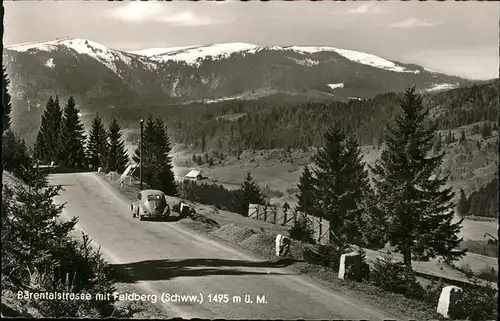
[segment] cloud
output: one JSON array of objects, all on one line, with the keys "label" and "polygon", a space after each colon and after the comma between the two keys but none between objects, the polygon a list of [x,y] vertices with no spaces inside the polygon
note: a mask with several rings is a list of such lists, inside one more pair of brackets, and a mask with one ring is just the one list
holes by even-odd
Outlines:
[{"label": "cloud", "polygon": [[191,12],[183,12],[172,15],[168,15],[160,18],[159,21],[167,23],[185,26],[197,26],[212,25],[230,22],[226,20],[217,19],[219,20],[212,19],[208,17],[204,17],[196,15]]},{"label": "cloud", "polygon": [[437,23],[430,22],[422,20],[419,20],[415,18],[411,18],[395,23],[391,24],[391,27],[396,28],[411,28],[428,27],[432,27],[437,25]]},{"label": "cloud", "polygon": [[226,19],[215,19],[189,11],[184,11],[180,12],[172,11],[172,7],[160,2],[131,2],[124,6],[122,6],[109,12],[109,14],[112,18],[126,22],[132,23],[151,22],[160,22],[177,25],[186,26],[197,26],[221,24],[231,22]]},{"label": "cloud", "polygon": [[375,6],[374,7],[372,3],[367,3],[360,5],[353,9],[348,10],[347,13],[348,14],[360,14],[373,13],[377,13],[381,12],[380,7]]},{"label": "cloud", "polygon": [[132,2],[111,11],[110,12],[110,16],[116,19],[128,22],[141,22],[149,20],[158,18],[165,6],[160,3],[148,2],[149,3],[139,2]]}]

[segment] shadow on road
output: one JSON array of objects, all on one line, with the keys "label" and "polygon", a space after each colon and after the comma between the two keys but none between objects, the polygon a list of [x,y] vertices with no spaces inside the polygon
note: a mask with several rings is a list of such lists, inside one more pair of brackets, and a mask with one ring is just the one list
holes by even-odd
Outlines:
[{"label": "shadow on road", "polygon": [[147,221],[154,222],[176,222],[184,218],[178,215],[176,216],[169,216],[165,218],[145,218],[144,217],[143,222],[149,222]]},{"label": "shadow on road", "polygon": [[114,277],[116,282],[134,283],[138,281],[167,280],[179,277],[195,277],[211,275],[287,275],[284,273],[268,272],[267,270],[259,271],[249,271],[244,268],[282,268],[288,266],[297,261],[291,258],[284,258],[279,260],[259,262],[240,260],[210,259],[161,260],[149,260],[131,263],[110,265],[114,271]]}]

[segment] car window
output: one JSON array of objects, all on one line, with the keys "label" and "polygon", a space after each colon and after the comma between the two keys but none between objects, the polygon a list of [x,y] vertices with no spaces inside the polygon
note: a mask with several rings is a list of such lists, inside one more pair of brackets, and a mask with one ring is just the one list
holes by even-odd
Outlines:
[{"label": "car window", "polygon": [[148,195],[148,201],[159,200],[161,199],[161,195],[155,194],[151,194],[153,195]]}]

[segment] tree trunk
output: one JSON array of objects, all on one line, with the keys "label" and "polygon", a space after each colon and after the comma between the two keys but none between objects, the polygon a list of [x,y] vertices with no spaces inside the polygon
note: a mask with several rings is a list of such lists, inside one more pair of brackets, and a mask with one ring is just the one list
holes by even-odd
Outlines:
[{"label": "tree trunk", "polygon": [[405,266],[407,271],[412,271],[411,253],[411,250],[409,246],[407,245],[405,245],[405,247],[403,251],[404,263]]}]

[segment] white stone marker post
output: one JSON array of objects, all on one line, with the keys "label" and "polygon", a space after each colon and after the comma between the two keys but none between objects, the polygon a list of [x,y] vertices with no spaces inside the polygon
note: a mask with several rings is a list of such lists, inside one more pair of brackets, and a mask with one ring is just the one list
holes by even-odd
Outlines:
[{"label": "white stone marker post", "polygon": [[446,318],[450,318],[450,310],[455,309],[462,295],[462,288],[455,286],[445,286],[442,291],[439,300],[437,308],[437,312],[441,315]]}]

